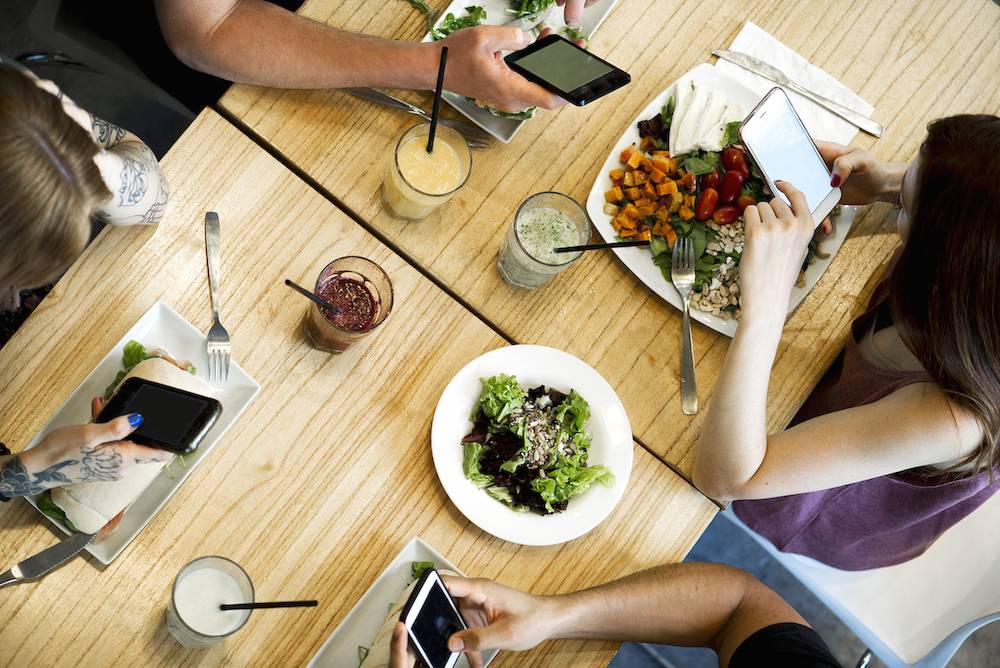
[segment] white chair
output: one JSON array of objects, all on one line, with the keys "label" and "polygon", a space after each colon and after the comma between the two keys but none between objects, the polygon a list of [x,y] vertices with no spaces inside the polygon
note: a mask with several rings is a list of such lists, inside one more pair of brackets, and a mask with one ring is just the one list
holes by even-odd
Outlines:
[{"label": "white chair", "polygon": [[[900,565],[864,571],[841,571],[800,555],[779,552],[770,542],[750,530],[727,508],[724,515],[748,532],[759,544],[837,615],[868,648],[890,668],[944,668],[967,637],[980,628],[1000,618],[1000,498],[999,492],[970,515],[943,534],[924,554]],[[867,665],[867,652],[858,665]]]}]

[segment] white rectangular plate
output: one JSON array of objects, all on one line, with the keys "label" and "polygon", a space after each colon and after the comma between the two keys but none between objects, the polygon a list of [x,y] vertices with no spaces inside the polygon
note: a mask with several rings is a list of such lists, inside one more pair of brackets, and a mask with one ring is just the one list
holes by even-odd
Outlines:
[{"label": "white rectangular plate", "polygon": [[[359,647],[367,647],[381,628],[390,607],[412,581],[411,563],[415,561],[433,561],[438,570],[450,570],[465,576],[458,568],[419,537],[413,537],[374,582],[358,602],[336,628],[309,663],[307,668],[357,668],[359,660]],[[499,652],[495,650],[483,653],[484,662],[487,666]],[[468,668],[468,663],[464,655],[456,663],[457,668]]]},{"label": "white rectangular plate", "polygon": [[[597,176],[587,201],[587,213],[604,240],[610,242],[619,240],[611,224],[612,217],[604,212],[604,194],[611,186],[610,171],[620,166],[619,155],[627,146],[640,141],[637,124],[659,112],[676,89],[676,81],[652,100],[649,104],[629,126],[615,145]],[[835,231],[821,242],[820,250],[830,256],[824,259],[816,258],[804,273],[804,284],[800,287],[793,287],[788,312],[792,312],[810,291],[830,264],[846,238],[856,213],[856,207],[842,206],[838,216],[831,218]],[[654,264],[648,247],[627,247],[613,249],[619,258],[634,275],[655,293],[680,310],[683,305],[678,292]],[[701,64],[680,78],[690,77],[696,85],[723,92],[749,110],[756,106],[760,96],[709,64]],[[690,317],[718,332],[731,337],[735,334],[738,322],[732,318],[723,318],[692,308]]]},{"label": "white rectangular plate", "polygon": [[[512,139],[525,121],[499,117],[479,107],[464,96],[445,91],[441,97],[454,108],[488,133],[506,144]],[[498,25],[510,23],[516,20],[514,16],[505,12],[513,5],[507,0],[454,0],[439,16],[435,26],[439,25],[449,12],[458,17],[466,16],[465,6],[483,6],[487,13],[484,25]],[[581,21],[582,32],[591,39],[598,28],[619,0],[600,0],[584,10]],[[563,8],[553,5],[543,23],[559,34],[566,25],[563,19]],[[424,43],[431,40],[429,33],[423,39]]]},{"label": "white rectangular plate", "polygon": [[[148,349],[163,348],[178,360],[188,360],[196,367],[199,376],[207,382],[206,372],[207,368],[206,337],[170,307],[157,301],[117,343],[72,393],[27,447],[33,447],[49,432],[56,428],[90,422],[90,398],[102,395],[122,367],[123,348],[129,340],[139,341]],[[195,468],[216,445],[226,431],[259,393],[260,385],[233,361],[226,386],[216,389],[223,408],[221,415],[195,452],[185,457],[184,463],[175,460],[159,474],[126,511],[117,529],[102,542],[93,542],[85,548],[104,565],[110,564],[153,518]],[[46,516],[48,520],[67,534],[71,533],[66,527]],[[35,498],[28,498],[29,502],[38,509]]]}]

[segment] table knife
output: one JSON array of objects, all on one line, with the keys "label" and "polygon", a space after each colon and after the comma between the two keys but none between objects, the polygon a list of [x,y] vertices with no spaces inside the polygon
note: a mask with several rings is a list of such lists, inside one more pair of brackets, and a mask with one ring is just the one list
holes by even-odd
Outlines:
[{"label": "table knife", "polygon": [[792,80],[776,68],[750,55],[740,52],[728,50],[716,50],[712,53],[719,58],[725,60],[787,88],[805,97],[875,137],[880,137],[884,131],[884,127],[869,118],[843,105],[810,90]]},{"label": "table knife", "polygon": [[57,544],[47,548],[37,554],[22,561],[4,573],[0,574],[0,587],[40,578],[68,561],[86,547],[93,539],[95,534],[76,533],[65,538]]}]

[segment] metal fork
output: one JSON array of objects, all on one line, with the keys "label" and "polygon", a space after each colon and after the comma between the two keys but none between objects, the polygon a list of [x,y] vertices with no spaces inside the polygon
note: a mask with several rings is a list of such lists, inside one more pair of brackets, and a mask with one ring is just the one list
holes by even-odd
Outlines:
[{"label": "metal fork", "polygon": [[683,322],[681,364],[681,401],[683,414],[693,415],[698,412],[698,404],[690,318],[690,295],[695,279],[694,243],[686,237],[678,237],[674,245],[671,262],[671,279],[683,302]]},{"label": "metal fork", "polygon": [[228,375],[231,358],[231,343],[229,333],[221,324],[219,318],[219,283],[221,245],[219,216],[216,212],[207,212],[205,218],[205,232],[206,252],[211,304],[214,321],[207,335],[207,350],[209,365],[209,381],[214,384],[220,384],[228,380]]},{"label": "metal fork", "polygon": [[[343,90],[356,97],[378,104],[410,113],[418,116],[429,122],[432,116],[420,107],[372,88],[351,88]],[[492,138],[484,131],[478,127],[467,122],[457,120],[441,118],[439,122],[454,129],[463,136],[470,148],[475,149],[481,149],[489,147],[492,143]]]}]

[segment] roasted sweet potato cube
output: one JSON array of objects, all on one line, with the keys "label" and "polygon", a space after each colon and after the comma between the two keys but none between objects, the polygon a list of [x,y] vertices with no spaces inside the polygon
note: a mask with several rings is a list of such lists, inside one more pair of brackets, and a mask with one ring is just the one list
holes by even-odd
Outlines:
[{"label": "roasted sweet potato cube", "polygon": [[603,210],[605,214],[614,217],[618,214],[619,208],[616,204],[610,203],[605,203]]},{"label": "roasted sweet potato cube", "polygon": [[623,213],[619,213],[614,220],[616,228],[623,229],[634,229],[635,225],[635,222],[626,217]]},{"label": "roasted sweet potato cube", "polygon": [[622,181],[624,186],[629,187],[633,187],[636,185],[635,178],[635,172],[630,170],[624,174]]},{"label": "roasted sweet potato cube", "polygon": [[633,172],[636,186],[646,183],[648,179],[648,175],[640,169],[638,169]]},{"label": "roasted sweet potato cube", "polygon": [[639,167],[645,159],[641,151],[633,151],[628,158],[626,164],[631,169],[635,169]]},{"label": "roasted sweet potato cube", "polygon": [[619,181],[622,180],[625,174],[625,170],[620,168],[616,168],[611,170],[610,174],[610,178],[615,181]]},{"label": "roasted sweet potato cube", "polygon": [[614,187],[607,191],[606,191],[604,195],[606,202],[611,203],[617,203],[621,201],[624,197],[622,189],[618,186],[614,186]]},{"label": "roasted sweet potato cube", "polygon": [[655,147],[655,140],[650,136],[642,137],[639,146],[640,150],[647,151]]},{"label": "roasted sweet potato cube", "polygon": [[662,206],[658,207],[655,213],[658,222],[663,223],[669,221],[670,215],[669,207],[661,205]]},{"label": "roasted sweet potato cube", "polygon": [[674,243],[677,239],[677,235],[673,227],[669,222],[664,225],[664,231],[663,235],[666,239],[670,247],[673,247]]},{"label": "roasted sweet potato cube", "polygon": [[663,196],[678,192],[678,188],[676,183],[672,180],[668,179],[662,183],[657,186],[657,196]]},{"label": "roasted sweet potato cube", "polygon": [[620,157],[620,162],[624,163],[628,162],[631,157],[636,150],[636,145],[633,143],[628,147],[621,152]]},{"label": "roasted sweet potato cube", "polygon": [[671,154],[668,150],[664,150],[654,150],[651,154],[653,158],[670,158]]},{"label": "roasted sweet potato cube", "polygon": [[694,208],[696,197],[695,199],[695,195],[691,194],[692,195],[683,195],[683,205],[689,208]]},{"label": "roasted sweet potato cube", "polygon": [[656,184],[662,183],[666,178],[666,173],[658,169],[654,166],[649,175],[649,180]]},{"label": "roasted sweet potato cube", "polygon": [[646,204],[637,207],[638,212],[640,217],[644,218],[650,216],[654,214],[656,207],[652,204]]},{"label": "roasted sweet potato cube", "polygon": [[643,186],[643,191],[644,195],[650,199],[654,200],[657,198],[656,189],[655,185],[650,181],[646,181]]},{"label": "roasted sweet potato cube", "polygon": [[650,160],[644,156],[643,157],[640,163],[641,167],[644,171],[648,172],[652,170],[652,164]]},{"label": "roasted sweet potato cube", "polygon": [[669,209],[670,213],[677,213],[683,204],[683,196],[678,192],[673,192],[668,195],[669,203]]},{"label": "roasted sweet potato cube", "polygon": [[669,159],[660,157],[656,157],[655,154],[651,161],[652,167],[656,170],[661,172],[666,173],[670,171]]},{"label": "roasted sweet potato cube", "polygon": [[642,193],[639,188],[635,187],[625,188],[625,194],[628,199],[633,201],[642,197]]},{"label": "roasted sweet potato cube", "polygon": [[633,203],[637,208],[651,203],[650,200],[645,197],[641,197],[636,199]]},{"label": "roasted sweet potato cube", "polygon": [[684,173],[678,185],[690,193],[694,193],[696,189],[696,178],[693,173],[687,172],[689,173]]},{"label": "roasted sweet potato cube", "polygon": [[649,229],[639,232],[635,237],[642,240],[649,241],[651,236]]},{"label": "roasted sweet potato cube", "polygon": [[623,215],[628,218],[633,220],[639,217],[638,210],[634,204],[630,203],[624,207],[622,211]]},{"label": "roasted sweet potato cube", "polygon": [[681,206],[679,210],[678,214],[681,219],[685,221],[689,220],[694,217],[694,212],[689,208],[685,206]]}]

